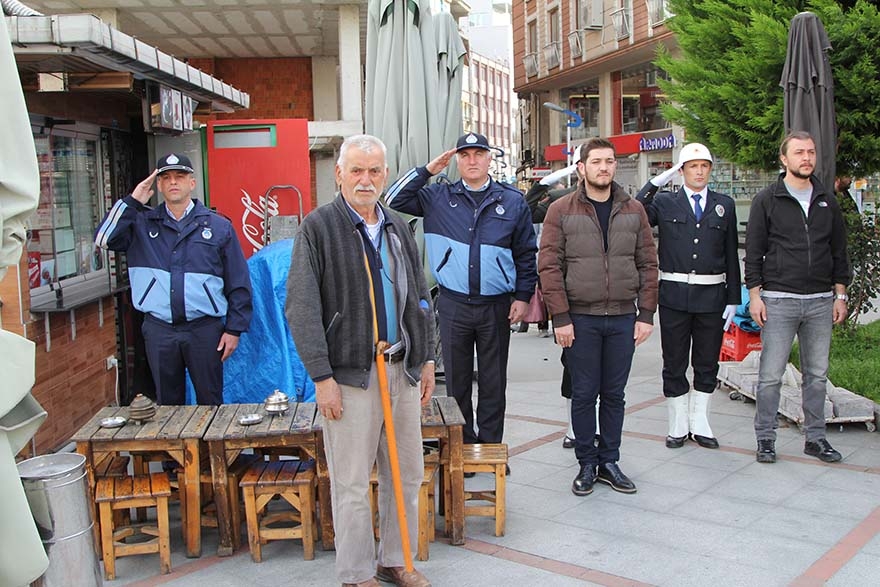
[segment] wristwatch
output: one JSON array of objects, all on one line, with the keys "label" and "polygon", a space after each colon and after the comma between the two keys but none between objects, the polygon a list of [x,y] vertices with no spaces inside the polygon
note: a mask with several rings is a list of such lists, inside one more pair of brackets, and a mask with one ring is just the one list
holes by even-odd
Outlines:
[{"label": "wristwatch", "polygon": [[846,294],[836,294],[835,297],[836,300],[848,301],[848,295]]}]

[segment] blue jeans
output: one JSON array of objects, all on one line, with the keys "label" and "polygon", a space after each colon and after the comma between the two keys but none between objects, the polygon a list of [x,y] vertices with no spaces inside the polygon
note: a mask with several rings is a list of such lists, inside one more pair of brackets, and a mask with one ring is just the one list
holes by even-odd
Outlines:
[{"label": "blue jeans", "polygon": [[761,333],[762,342],[756,403],[755,428],[757,440],[775,440],[782,379],[796,334],[799,342],[800,364],[802,376],[802,398],[804,417],[805,440],[813,442],[825,438],[825,425],[824,408],[830,345],[833,322],[833,299],[829,297],[815,299],[763,298],[766,308],[767,319]]},{"label": "blue jeans", "polygon": [[[635,347],[634,334],[635,314],[615,316],[600,316],[571,314],[575,337],[571,347],[564,349],[566,363],[572,379],[572,423],[576,439],[575,454],[580,464],[592,466],[618,461],[625,406],[624,392],[630,371]],[[599,424],[601,432],[598,448],[594,444],[596,425],[595,407],[599,399]]]}]

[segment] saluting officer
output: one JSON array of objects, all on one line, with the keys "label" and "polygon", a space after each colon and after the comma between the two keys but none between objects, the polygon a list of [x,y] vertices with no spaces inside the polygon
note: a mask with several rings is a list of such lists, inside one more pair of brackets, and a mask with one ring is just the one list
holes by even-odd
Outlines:
[{"label": "saluting officer", "polygon": [[[732,197],[707,189],[713,163],[711,152],[703,144],[691,143],[682,148],[677,165],[649,181],[636,197],[644,206],[651,225],[659,227],[659,265],[660,271],[659,312],[663,361],[663,392],[667,400],[669,424],[666,447],[681,448],[689,436],[704,448],[719,448],[709,424],[707,412],[710,395],[715,390],[719,355],[724,331],[729,324],[741,299],[741,272],[737,254],[738,242],[735,206]],[[676,192],[658,191],[679,169],[684,186]],[[694,374],[692,392],[686,376],[689,351]]]},{"label": "saluting officer", "polygon": [[[218,405],[223,402],[223,362],[236,349],[240,334],[247,330],[252,315],[251,287],[248,269],[240,244],[230,221],[190,197],[196,183],[192,164],[186,155],[173,153],[159,159],[156,171],[136,186],[132,193],[117,201],[99,225],[95,237],[96,244],[102,248],[126,252],[133,305],[146,314],[142,328],[148,360],[156,387],[157,401],[162,405],[185,404],[185,373],[189,371],[198,404]],[[148,207],[154,178],[165,200],[155,208]]]}]

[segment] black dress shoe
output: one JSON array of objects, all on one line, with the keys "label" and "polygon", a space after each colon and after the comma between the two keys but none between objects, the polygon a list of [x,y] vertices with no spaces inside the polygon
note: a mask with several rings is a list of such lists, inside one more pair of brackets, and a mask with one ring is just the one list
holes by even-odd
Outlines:
[{"label": "black dress shoe", "polygon": [[575,444],[575,439],[565,436],[562,445],[564,449],[570,449],[574,448]]},{"label": "black dress shoe", "polygon": [[719,444],[716,438],[712,437],[701,436],[696,434],[691,434],[692,439],[700,446],[705,448],[715,449],[719,448]]},{"label": "black dress shoe", "polygon": [[678,448],[682,448],[687,440],[687,436],[677,437],[667,436],[665,442],[666,447],[672,449]]},{"label": "black dress shoe", "polygon": [[756,453],[756,461],[760,463],[776,463],[775,441],[768,439],[758,439],[758,445]]},{"label": "black dress shoe", "polygon": [[572,491],[575,495],[582,496],[589,495],[592,491],[597,477],[596,476],[595,467],[592,465],[581,465],[580,471],[572,484]]},{"label": "black dress shoe", "polygon": [[809,441],[805,442],[804,453],[811,456],[814,456],[827,463],[839,462],[842,458],[842,456],[839,452],[832,448],[829,442],[824,438],[814,442]]},{"label": "black dress shoe", "polygon": [[621,471],[617,463],[610,462],[599,465],[597,475],[597,481],[610,485],[616,491],[631,494],[637,491],[635,484]]}]

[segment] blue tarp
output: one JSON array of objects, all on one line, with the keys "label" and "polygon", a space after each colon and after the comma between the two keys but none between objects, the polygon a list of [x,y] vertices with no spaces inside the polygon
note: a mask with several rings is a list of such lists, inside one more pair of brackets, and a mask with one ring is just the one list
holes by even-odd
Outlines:
[{"label": "blue tarp", "polygon": [[[287,277],[289,271],[293,240],[286,239],[265,247],[251,257],[248,262],[253,293],[253,317],[248,331],[242,334],[237,349],[224,364],[224,403],[260,403],[276,389],[286,393],[292,401],[315,401],[315,385],[308,376],[298,354],[284,313]],[[194,393],[188,381],[188,403],[194,403]]]},{"label": "blue tarp", "polygon": [[740,329],[746,332],[758,332],[762,329],[758,325],[751,317],[749,310],[749,293],[744,284],[741,288],[742,303],[737,307],[736,314],[733,321]]}]

